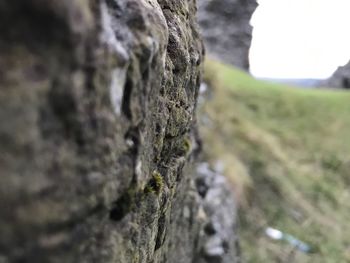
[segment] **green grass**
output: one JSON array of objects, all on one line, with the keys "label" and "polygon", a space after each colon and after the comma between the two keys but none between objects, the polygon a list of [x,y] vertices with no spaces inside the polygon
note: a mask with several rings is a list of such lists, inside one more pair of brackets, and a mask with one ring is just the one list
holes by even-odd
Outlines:
[{"label": "green grass", "polygon": [[[219,160],[225,164],[225,173],[235,190],[240,209],[241,241],[245,262],[259,263],[282,262],[296,262],[335,263],[350,262],[350,93],[338,90],[316,89],[305,89],[270,83],[254,79],[245,73],[214,61],[207,61],[205,67],[205,80],[210,86],[211,100],[200,107],[200,116],[201,132],[205,142],[204,152],[213,165]],[[293,248],[285,243],[271,240],[264,235],[264,230],[268,225],[293,235],[310,244],[314,249],[313,253],[307,255],[300,252],[293,252]]]}]

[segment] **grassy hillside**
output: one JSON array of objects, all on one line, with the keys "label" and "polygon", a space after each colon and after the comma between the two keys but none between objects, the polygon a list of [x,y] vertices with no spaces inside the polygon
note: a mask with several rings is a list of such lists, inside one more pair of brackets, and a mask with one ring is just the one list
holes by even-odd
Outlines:
[{"label": "grassy hillside", "polygon": [[[296,88],[259,81],[236,69],[208,60],[205,67],[205,80],[211,88],[208,92],[209,101],[200,107],[201,132],[205,142],[204,149],[206,156],[214,166],[218,161],[224,164],[224,171],[235,189],[240,208],[241,244],[246,262],[268,263],[275,262],[298,262],[335,263],[350,262],[350,93],[342,91],[321,90]],[[268,225],[293,235],[311,245],[313,249],[311,255],[298,252],[285,242],[274,241],[265,236],[264,230]]]}]

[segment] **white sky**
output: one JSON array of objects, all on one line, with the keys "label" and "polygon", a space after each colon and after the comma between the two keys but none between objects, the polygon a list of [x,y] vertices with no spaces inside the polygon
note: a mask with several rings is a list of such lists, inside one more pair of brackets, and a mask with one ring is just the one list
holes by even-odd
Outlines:
[{"label": "white sky", "polygon": [[258,77],[281,78],[327,78],[335,71],[338,66],[346,64],[350,59],[350,0],[260,0],[258,9],[254,14],[251,22],[254,28],[253,33],[253,39],[250,54],[250,69],[252,74]]}]

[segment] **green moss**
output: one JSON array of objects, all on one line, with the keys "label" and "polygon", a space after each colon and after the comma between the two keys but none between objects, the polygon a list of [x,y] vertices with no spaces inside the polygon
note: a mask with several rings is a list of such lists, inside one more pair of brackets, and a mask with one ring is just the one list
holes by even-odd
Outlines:
[{"label": "green moss", "polygon": [[192,147],[192,143],[190,138],[189,137],[185,137],[184,139],[179,141],[178,146],[177,144],[176,149],[175,151],[176,155],[181,156],[188,156],[190,154]]},{"label": "green moss", "polygon": [[133,258],[133,261],[131,262],[136,263],[140,261],[140,259],[139,254],[137,253],[136,252]]},{"label": "green moss", "polygon": [[185,154],[188,155],[186,154],[190,153],[191,149],[192,149],[192,145],[191,141],[189,137],[186,137],[183,141],[182,145],[182,149]]},{"label": "green moss", "polygon": [[157,171],[156,170],[152,172],[152,177],[146,186],[144,190],[145,193],[153,193],[158,195],[161,193],[164,186],[163,178],[161,174]]},{"label": "green moss", "polygon": [[177,137],[187,129],[189,121],[191,117],[191,115],[184,108],[178,107],[175,103],[171,103],[169,106],[170,114],[170,118],[167,127],[166,131],[166,135],[170,136],[171,137]]}]

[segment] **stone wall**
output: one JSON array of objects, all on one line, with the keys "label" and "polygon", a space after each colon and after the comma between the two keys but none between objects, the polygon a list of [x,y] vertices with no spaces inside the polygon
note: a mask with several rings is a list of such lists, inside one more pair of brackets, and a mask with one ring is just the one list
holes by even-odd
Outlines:
[{"label": "stone wall", "polygon": [[[194,262],[203,258],[203,247],[199,239],[205,225],[210,219],[203,208],[204,201],[195,184],[195,173],[191,164],[199,149],[195,120],[196,101],[200,82],[200,67],[202,60],[202,44],[196,28],[195,17],[196,8],[194,0],[98,0],[92,1],[70,0],[53,1],[45,0],[14,0],[0,2],[0,105],[0,141],[1,145],[0,162],[0,262],[126,262]],[[227,240],[224,253],[236,257],[236,248]],[[224,262],[235,262],[227,256]]]},{"label": "stone wall", "polygon": [[224,62],[234,65],[245,70],[249,70],[249,61],[248,56],[252,38],[252,28],[250,24],[250,20],[257,6],[256,0],[198,0],[198,19],[206,46],[207,52],[209,55]]}]

